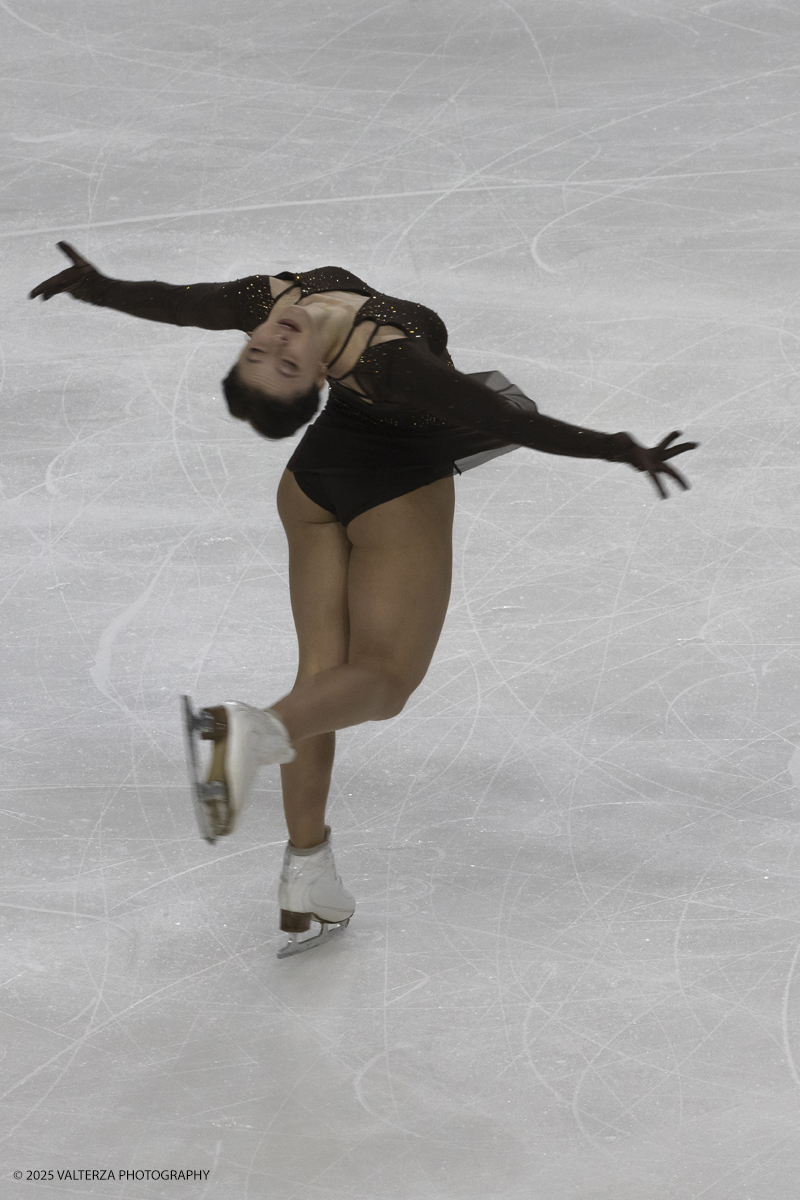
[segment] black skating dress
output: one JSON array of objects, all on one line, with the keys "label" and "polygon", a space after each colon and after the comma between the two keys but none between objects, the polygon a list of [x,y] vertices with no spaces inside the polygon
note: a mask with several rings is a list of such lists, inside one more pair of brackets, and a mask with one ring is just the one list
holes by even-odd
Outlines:
[{"label": "black skating dress", "polygon": [[[540,414],[535,404],[497,371],[468,376],[457,371],[447,351],[447,330],[440,316],[427,307],[380,293],[345,269],[329,266],[306,272],[278,274],[288,291],[299,289],[298,299],[330,291],[345,291],[368,297],[354,318],[353,328],[367,320],[375,323],[374,335],[381,326],[396,326],[408,336],[375,345],[369,344],[347,376],[359,390],[346,386],[332,374],[326,407],[306,431],[287,464],[304,492],[345,524],[367,509],[521,446],[561,455],[625,462],[628,457],[618,435],[587,430]],[[187,286],[114,280],[93,272],[70,290],[77,299],[155,321],[215,330],[238,329],[248,333],[266,320],[274,304],[268,276],[259,275],[225,283],[201,283]]]}]

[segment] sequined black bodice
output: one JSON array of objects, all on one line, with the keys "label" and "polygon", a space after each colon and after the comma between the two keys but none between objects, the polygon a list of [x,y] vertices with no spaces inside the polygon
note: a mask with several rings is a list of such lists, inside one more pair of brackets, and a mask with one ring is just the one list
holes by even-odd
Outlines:
[{"label": "sequined black bodice", "polygon": [[[301,298],[333,291],[343,291],[369,297],[354,318],[353,327],[368,321],[375,322],[378,327],[388,325],[399,327],[410,337],[425,337],[433,353],[441,354],[446,351],[447,331],[443,321],[434,311],[421,304],[396,298],[377,291],[346,269],[328,265],[311,271],[294,273],[284,272],[272,277],[287,282],[286,292],[299,287]],[[275,302],[284,292],[273,298],[268,276],[254,276],[222,286],[228,294],[223,298],[236,305],[240,319],[238,326],[249,333],[267,319]],[[194,285],[195,289],[207,285]]]},{"label": "sequined black bodice", "polygon": [[[293,287],[300,287],[301,297],[332,291],[344,291],[369,297],[355,315],[352,330],[366,322],[374,322],[376,328],[391,326],[402,329],[409,338],[423,339],[432,353],[452,365],[447,349],[447,329],[438,314],[426,306],[378,292],[345,268],[329,266],[294,274],[286,272],[275,277],[287,282],[287,292]],[[333,362],[329,379],[330,391],[327,410],[344,414],[363,424],[386,428],[431,430],[451,428],[450,424],[423,410],[405,411],[382,394],[380,383],[383,359],[379,347],[370,344],[345,376],[357,384],[357,390],[342,385]],[[274,303],[267,279],[267,298],[261,294],[257,300],[255,282],[245,290],[253,297],[250,312],[259,324],[266,319]]]},{"label": "sequined black bodice", "polygon": [[[447,351],[447,329],[439,316],[426,306],[379,293],[346,269],[330,266],[306,272],[284,272],[274,277],[301,289],[301,297],[328,291],[347,291],[368,297],[355,318],[355,325],[368,321],[401,328],[408,336],[368,346],[348,375],[358,386],[355,392],[332,378],[327,413],[343,425],[375,430],[419,444],[422,436],[445,459],[464,430],[478,432],[478,446],[523,445],[555,454],[620,461],[629,461],[628,436],[606,434],[574,426],[540,414],[530,399],[524,405],[455,370]],[[110,279],[94,271],[69,290],[75,298],[151,320],[214,330],[237,329],[249,333],[267,319],[275,301],[266,274],[223,283],[200,283],[182,287],[157,281],[137,282]]]}]

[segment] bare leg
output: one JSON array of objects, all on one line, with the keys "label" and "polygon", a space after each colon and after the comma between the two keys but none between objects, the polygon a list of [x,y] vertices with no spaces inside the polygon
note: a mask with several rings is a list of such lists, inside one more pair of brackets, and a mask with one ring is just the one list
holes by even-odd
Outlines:
[{"label": "bare leg", "polygon": [[286,821],[290,840],[297,848],[308,848],[321,844],[325,837],[325,812],[335,752],[335,733],[327,732],[304,740],[297,750],[297,756],[292,763],[282,765],[280,769]]},{"label": "bare leg", "polygon": [[290,693],[271,707],[285,725],[292,743],[296,748],[306,739],[332,730],[341,729],[369,721],[387,719],[401,710],[406,698],[399,683],[384,671],[345,664],[321,672],[297,683]]},{"label": "bare leg", "polygon": [[[278,509],[289,543],[289,578],[292,607],[298,641],[299,660],[297,677],[293,691],[319,672],[347,661],[349,637],[349,619],[347,607],[347,579],[351,547],[345,531],[332,515],[305,496],[291,472],[285,471],[278,489]],[[298,754],[293,762],[280,766],[284,808],[290,840],[299,848],[308,848],[321,843],[325,835],[325,811],[335,751],[335,732],[325,731],[293,742]]]},{"label": "bare leg", "polygon": [[279,489],[279,511],[289,540],[291,597],[300,651],[298,676],[292,691],[271,706],[285,725],[298,753],[294,763],[281,767],[286,817],[292,842],[299,847],[317,845],[324,838],[324,811],[333,760],[334,730],[396,715],[425,676],[446,614],[451,580],[454,491],[452,478],[443,479],[369,510],[349,523],[347,532],[326,512],[307,498],[287,471]]}]

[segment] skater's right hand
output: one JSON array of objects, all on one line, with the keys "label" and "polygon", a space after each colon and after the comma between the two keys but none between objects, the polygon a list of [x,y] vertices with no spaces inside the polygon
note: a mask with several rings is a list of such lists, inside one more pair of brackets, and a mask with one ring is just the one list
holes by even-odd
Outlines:
[{"label": "skater's right hand", "polygon": [[33,299],[41,295],[44,302],[53,296],[62,292],[69,291],[90,275],[98,276],[100,274],[95,267],[66,242],[61,241],[56,244],[67,257],[71,259],[73,266],[47,279],[35,287],[29,294],[29,298]]}]

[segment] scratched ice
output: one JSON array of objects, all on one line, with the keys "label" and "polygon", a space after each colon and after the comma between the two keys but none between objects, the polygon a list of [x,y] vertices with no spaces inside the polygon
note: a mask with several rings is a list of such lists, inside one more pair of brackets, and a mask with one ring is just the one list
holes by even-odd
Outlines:
[{"label": "scratched ice", "polygon": [[[687,0],[293,0],[0,1],[3,136],[2,788],[8,833],[3,874],[3,1196],[275,1200],[787,1200],[797,1194],[800,1106],[800,663],[798,188],[800,184],[800,12],[793,4]],[[44,306],[23,299],[32,285],[61,267],[55,240],[65,237],[112,276],[190,282],[337,262],[444,315],[460,368],[504,371],[555,416],[653,441],[680,428],[703,444],[684,464],[694,488],[663,503],[629,468],[517,451],[459,479],[452,610],[429,675],[398,719],[341,733],[330,808],[342,874],[359,902],[350,930],[316,953],[278,962],[275,893],[283,836],[277,771],[265,772],[241,834],[209,848],[197,838],[187,790],[176,699],[274,701],[290,686],[295,665],[285,545],[273,498],[290,446],[265,442],[228,417],[217,389],[241,336],[148,324],[59,297]],[[207,1169],[206,1182],[17,1181],[13,1170]]]}]

